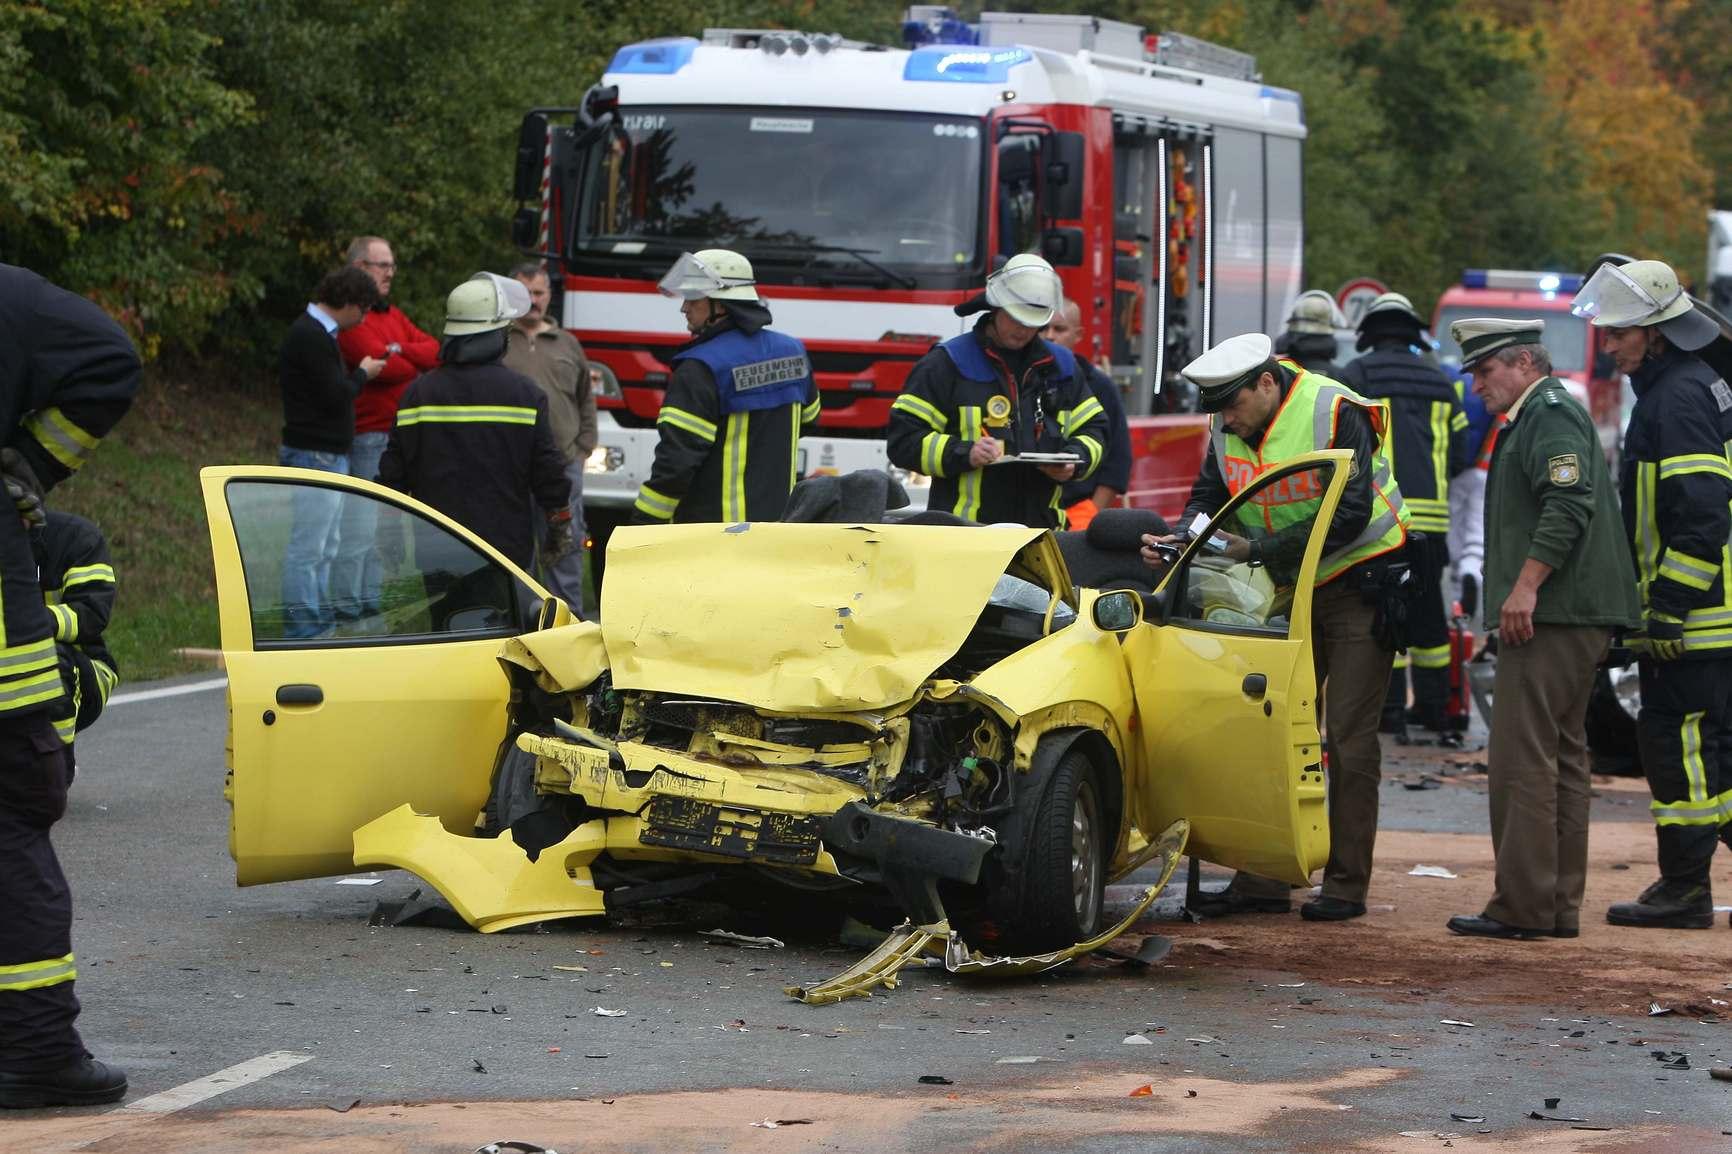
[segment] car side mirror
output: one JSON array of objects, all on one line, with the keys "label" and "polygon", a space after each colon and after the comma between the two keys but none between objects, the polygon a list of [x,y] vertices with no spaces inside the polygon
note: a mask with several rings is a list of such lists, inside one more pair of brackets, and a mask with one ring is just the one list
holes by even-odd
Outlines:
[{"label": "car side mirror", "polygon": [[567,624],[576,619],[565,602],[559,597],[550,595],[541,602],[538,611],[535,629],[538,631],[551,629],[561,625]]},{"label": "car side mirror", "polygon": [[537,249],[540,232],[540,214],[536,209],[526,206],[515,212],[510,224],[510,233],[513,246],[520,250],[529,251]]},{"label": "car side mirror", "polygon": [[1082,229],[1070,227],[1045,229],[1041,236],[1041,247],[1043,258],[1056,267],[1074,267],[1083,264],[1084,248],[1084,234]]},{"label": "car side mirror", "polygon": [[1086,141],[1081,132],[1053,132],[1050,138],[1050,151],[1045,168],[1045,202],[1051,218],[1066,220],[1077,219],[1083,215],[1083,188]]},{"label": "car side mirror", "polygon": [[531,112],[524,117],[521,123],[514,170],[514,199],[519,201],[540,200],[543,163],[547,142],[548,118],[543,113]]},{"label": "car side mirror", "polygon": [[1141,595],[1134,590],[1114,590],[1100,593],[1093,605],[1091,615],[1095,626],[1104,632],[1123,633],[1134,629],[1143,620],[1143,604]]}]

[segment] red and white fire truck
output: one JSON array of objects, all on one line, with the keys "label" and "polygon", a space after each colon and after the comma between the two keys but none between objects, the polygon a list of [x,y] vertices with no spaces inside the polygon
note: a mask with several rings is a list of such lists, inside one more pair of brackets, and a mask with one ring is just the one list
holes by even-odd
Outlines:
[{"label": "red and white fire truck", "polygon": [[[883,438],[891,405],[915,360],[963,327],[951,307],[978,290],[996,261],[1031,250],[1051,259],[1083,314],[1082,356],[1110,363],[1134,420],[1136,466],[1130,502],[1176,514],[1202,457],[1203,429],[1175,385],[1177,368],[1225,335],[1277,331],[1302,283],[1301,164],[1305,125],[1298,93],[1261,84],[1253,57],[1205,42],[1093,17],[991,13],[968,25],[942,7],[910,8],[900,49],[786,30],[710,29],[699,37],[656,40],[622,46],[580,108],[540,108],[526,116],[518,150],[516,244],[550,259],[567,325],[600,369],[601,442],[586,465],[584,508],[597,543],[626,517],[651,464],[670,352],[687,338],[677,304],[656,294],[656,281],[683,251],[729,246],[750,258],[778,328],[806,342],[822,394],[822,417],[799,453],[806,475],[888,467]],[[923,478],[901,476],[920,501]]]}]

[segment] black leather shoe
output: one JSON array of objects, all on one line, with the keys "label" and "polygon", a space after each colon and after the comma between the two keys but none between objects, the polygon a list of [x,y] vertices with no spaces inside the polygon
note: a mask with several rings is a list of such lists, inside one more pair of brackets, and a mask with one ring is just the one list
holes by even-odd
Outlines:
[{"label": "black leather shoe", "polygon": [[1613,904],[1607,911],[1607,921],[1615,925],[1648,928],[1672,928],[1703,929],[1713,927],[1714,915],[1711,892],[1706,884],[1673,881],[1663,878],[1650,886],[1636,901]]},{"label": "black leather shoe", "polygon": [[1354,902],[1330,896],[1319,896],[1304,903],[1299,910],[1303,919],[1313,921],[1342,921],[1363,916],[1367,911],[1364,902]]},{"label": "black leather shoe", "polygon": [[1512,925],[1481,915],[1459,915],[1450,918],[1446,924],[1450,931],[1460,935],[1512,940],[1535,940],[1550,936],[1573,936],[1577,931],[1566,931],[1562,934],[1556,930],[1545,931],[1528,929]]},{"label": "black leather shoe", "polygon": [[1241,914],[1286,914],[1291,912],[1291,899],[1286,897],[1256,897],[1244,895],[1233,890],[1230,885],[1220,890],[1202,892],[1194,905],[1187,906],[1188,911],[1202,918],[1218,918]]},{"label": "black leather shoe", "polygon": [[77,1062],[57,1070],[24,1073],[0,1072],[0,1108],[22,1109],[55,1106],[75,1106],[111,1103],[123,1098],[128,1088],[125,1071],[88,1056]]}]

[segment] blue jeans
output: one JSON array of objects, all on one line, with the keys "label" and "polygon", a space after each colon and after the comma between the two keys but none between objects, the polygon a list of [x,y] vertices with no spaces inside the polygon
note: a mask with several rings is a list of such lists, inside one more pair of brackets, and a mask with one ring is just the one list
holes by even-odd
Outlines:
[{"label": "blue jeans", "polygon": [[[338,547],[338,522],[343,500],[341,492],[310,485],[296,485],[293,492],[291,529],[282,562],[282,597],[285,621],[284,638],[309,638],[329,630],[333,623],[328,594],[330,568]],[[280,446],[279,461],[280,465],[344,474],[348,471],[348,455]]]},{"label": "blue jeans", "polygon": [[[382,567],[375,541],[378,504],[365,498],[345,501],[337,551],[330,573],[330,595],[338,620],[351,620],[379,614],[381,606]],[[356,434],[349,454],[347,471],[352,476],[370,480],[377,479],[380,462],[388,441],[388,433],[369,432]]]}]

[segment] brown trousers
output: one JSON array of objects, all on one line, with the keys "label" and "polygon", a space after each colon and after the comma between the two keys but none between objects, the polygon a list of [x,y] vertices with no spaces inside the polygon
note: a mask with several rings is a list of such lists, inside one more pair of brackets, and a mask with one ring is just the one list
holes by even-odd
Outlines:
[{"label": "brown trousers", "polygon": [[[1368,891],[1378,819],[1381,758],[1378,726],[1395,656],[1378,645],[1373,636],[1374,607],[1366,603],[1358,589],[1357,574],[1351,573],[1315,590],[1312,611],[1314,667],[1324,706],[1324,728],[1329,754],[1327,790],[1331,851],[1323,876],[1323,895],[1363,903]],[[1232,881],[1235,892],[1249,896],[1287,896],[1287,884],[1242,873]]]},{"label": "brown trousers", "polygon": [[1586,875],[1590,796],[1590,766],[1583,725],[1597,667],[1607,651],[1611,632],[1604,627],[1540,624],[1527,645],[1500,647],[1494,686],[1494,708],[1488,752],[1490,818],[1495,860],[1495,889],[1484,916],[1525,930],[1577,929]]}]

